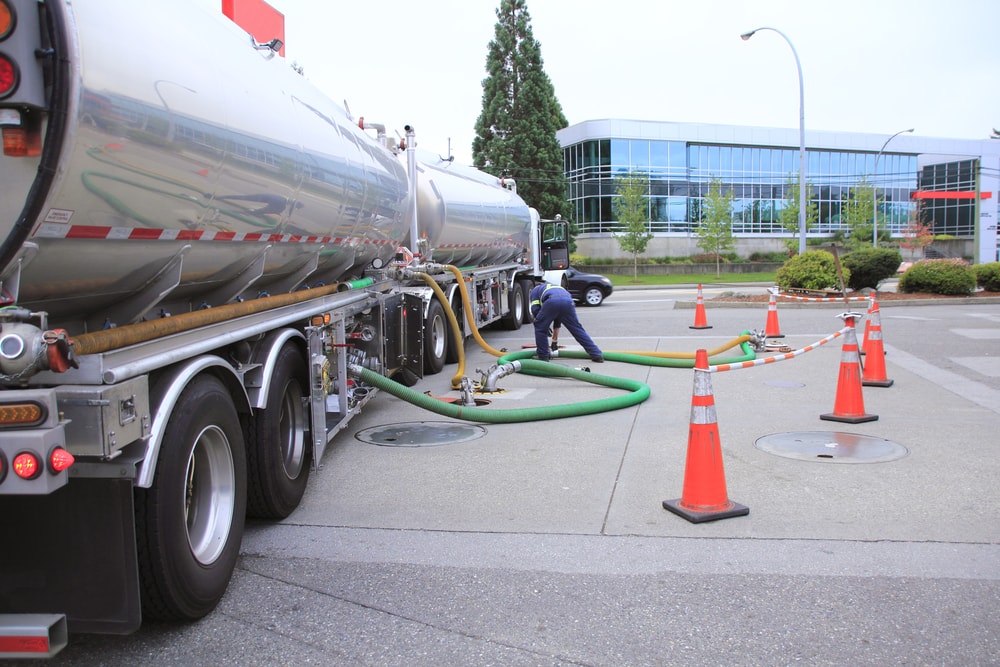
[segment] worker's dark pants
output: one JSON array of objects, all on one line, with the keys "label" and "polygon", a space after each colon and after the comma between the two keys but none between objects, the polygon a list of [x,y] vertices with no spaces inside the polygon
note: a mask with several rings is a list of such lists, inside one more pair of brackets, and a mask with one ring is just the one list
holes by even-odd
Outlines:
[{"label": "worker's dark pants", "polygon": [[542,306],[536,315],[534,321],[537,358],[548,361],[550,354],[548,335],[549,329],[554,321],[560,321],[563,327],[569,331],[577,342],[583,347],[592,359],[602,357],[602,351],[593,341],[581,324],[578,319],[575,306],[572,299],[568,297],[563,298],[552,296],[543,301]]}]

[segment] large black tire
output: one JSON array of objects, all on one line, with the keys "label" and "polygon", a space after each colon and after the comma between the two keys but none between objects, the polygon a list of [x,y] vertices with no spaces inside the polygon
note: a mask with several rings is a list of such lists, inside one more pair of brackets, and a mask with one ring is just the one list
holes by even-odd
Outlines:
[{"label": "large black tire", "polygon": [[527,324],[533,322],[533,318],[530,307],[530,295],[531,291],[534,287],[534,281],[522,278],[517,281],[518,286],[522,290],[524,306],[523,323]]},{"label": "large black tire", "polygon": [[[456,339],[449,325],[448,330],[448,338],[446,354],[446,363],[457,363],[459,360],[459,350],[464,348],[465,341],[464,332],[460,337]],[[464,331],[464,311],[460,295],[453,296],[454,302],[452,309],[458,322],[460,331]]]},{"label": "large black tire", "polygon": [[447,352],[448,332],[450,327],[441,304],[435,297],[429,303],[427,315],[424,324],[424,372],[429,375],[438,374],[443,368]]},{"label": "large black tire", "polygon": [[183,390],[168,421],[161,446],[155,474],[151,488],[136,490],[137,541],[143,615],[148,619],[174,621],[199,619],[214,609],[226,590],[237,560],[243,533],[246,505],[246,464],[242,429],[232,397],[219,379],[209,374],[196,378]]},{"label": "large black tire", "polygon": [[520,285],[515,282],[512,286],[508,293],[508,313],[502,319],[502,325],[505,330],[515,331],[519,329],[523,321],[526,301],[523,291]]},{"label": "large black tire", "polygon": [[287,343],[278,353],[266,406],[244,421],[244,432],[246,437],[248,471],[247,514],[252,517],[267,519],[284,519],[298,506],[305,491],[310,471],[312,448],[308,435],[309,423],[303,401],[308,384],[305,363],[300,352],[293,343]]}]

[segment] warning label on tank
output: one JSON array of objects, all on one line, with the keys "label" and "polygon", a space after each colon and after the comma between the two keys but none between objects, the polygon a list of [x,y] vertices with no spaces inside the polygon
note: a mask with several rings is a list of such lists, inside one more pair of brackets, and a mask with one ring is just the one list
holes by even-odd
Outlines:
[{"label": "warning label on tank", "polygon": [[54,223],[60,223],[65,224],[69,223],[74,211],[54,208],[49,210],[44,220],[45,222]]}]

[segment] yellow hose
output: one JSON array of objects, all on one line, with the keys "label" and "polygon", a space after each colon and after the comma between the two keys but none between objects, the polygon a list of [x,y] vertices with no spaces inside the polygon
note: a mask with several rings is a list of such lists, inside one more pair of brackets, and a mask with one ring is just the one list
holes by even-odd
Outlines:
[{"label": "yellow hose", "polygon": [[[481,336],[475,322],[473,310],[470,306],[468,293],[463,276],[458,268],[451,265],[444,266],[453,274],[458,282],[462,297],[463,305],[470,328],[473,336],[482,349],[494,356],[503,357],[506,353],[496,349],[489,345]],[[627,354],[637,356],[645,356],[655,358],[667,358],[694,359],[697,352],[661,352],[639,351],[615,351],[621,354]],[[708,352],[709,358],[750,340],[750,335],[742,335]],[[527,303],[524,307],[530,307]]]},{"label": "yellow hose", "polygon": [[456,345],[458,352],[458,366],[456,372],[451,381],[452,390],[461,388],[461,380],[464,375],[465,363],[465,358],[462,332],[459,327],[458,322],[444,292],[437,283],[429,274],[423,273],[417,273],[416,275],[422,278],[430,287],[442,305],[446,314]]},{"label": "yellow hose", "polygon": [[465,284],[465,280],[459,269],[452,265],[445,265],[445,268],[449,270],[456,278],[462,296],[463,306],[472,334],[474,338],[483,350],[497,357],[503,356],[505,353],[490,346],[482,337],[475,322],[474,313],[470,303],[468,292]]}]

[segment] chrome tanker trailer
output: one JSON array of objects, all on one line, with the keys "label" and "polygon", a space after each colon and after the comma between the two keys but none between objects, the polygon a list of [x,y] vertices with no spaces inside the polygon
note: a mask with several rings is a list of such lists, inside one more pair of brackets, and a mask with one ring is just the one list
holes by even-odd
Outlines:
[{"label": "chrome tanker trailer", "polygon": [[0,656],[53,654],[64,644],[67,631],[127,633],[143,618],[194,619],[212,611],[227,586],[239,549],[245,514],[281,519],[295,508],[326,445],[377,392],[349,377],[348,367],[363,367],[407,382],[439,370],[465,339],[448,335],[446,308],[461,314],[463,331],[495,322],[517,329],[526,318],[525,297],[531,279],[568,264],[566,224],[541,221],[507,183],[418,149],[412,128],[398,141],[380,125],[356,120],[276,56],[277,43],[260,43],[235,24],[192,1],[0,0],[0,355]]}]

